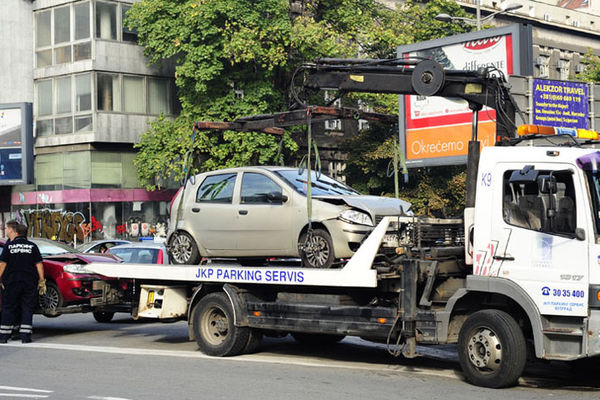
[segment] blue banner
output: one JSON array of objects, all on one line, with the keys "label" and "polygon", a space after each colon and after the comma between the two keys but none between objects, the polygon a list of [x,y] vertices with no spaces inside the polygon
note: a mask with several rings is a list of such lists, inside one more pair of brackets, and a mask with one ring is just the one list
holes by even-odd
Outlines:
[{"label": "blue banner", "polygon": [[540,125],[558,127],[564,127],[588,129],[588,86],[584,83],[538,79],[534,79],[533,86],[533,124]]}]

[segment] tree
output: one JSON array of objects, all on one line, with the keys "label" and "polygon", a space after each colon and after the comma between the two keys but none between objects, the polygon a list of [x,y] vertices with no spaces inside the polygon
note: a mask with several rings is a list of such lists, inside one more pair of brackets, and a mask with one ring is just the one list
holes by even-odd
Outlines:
[{"label": "tree", "polygon": [[[223,167],[274,162],[280,146],[279,139],[263,134],[227,132],[219,135],[207,132],[198,132],[192,144],[191,126],[195,120],[231,120],[241,116],[287,110],[288,105],[288,89],[292,71],[302,62],[318,57],[353,57],[359,54],[366,57],[395,57],[395,49],[399,45],[468,30],[464,25],[437,22],[432,18],[441,11],[461,16],[463,10],[453,2],[442,0],[431,0],[424,6],[409,0],[392,11],[374,0],[304,0],[304,13],[292,17],[289,0],[141,0],[128,11],[127,24],[138,31],[140,43],[153,64],[172,59],[176,66],[176,83],[183,112],[173,121],[163,118],[155,121],[136,146],[139,151],[135,162],[141,182],[150,189],[169,179],[181,180],[185,173],[182,167],[189,151],[197,161],[191,168],[191,173]],[[393,96],[366,96],[376,110],[395,110]],[[281,146],[286,156],[296,151],[298,146],[287,132]]]},{"label": "tree", "polygon": [[584,72],[578,74],[577,78],[583,81],[600,83],[600,57],[594,54],[593,49],[589,48],[584,57],[582,62],[585,66]]}]

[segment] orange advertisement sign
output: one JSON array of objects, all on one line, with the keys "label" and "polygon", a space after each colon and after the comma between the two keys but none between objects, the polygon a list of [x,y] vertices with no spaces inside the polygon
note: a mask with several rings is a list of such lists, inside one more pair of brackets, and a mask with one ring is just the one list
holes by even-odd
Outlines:
[{"label": "orange advertisement sign", "polygon": [[[407,160],[414,160],[428,158],[435,158],[453,156],[463,156],[467,155],[468,149],[468,144],[472,135],[472,127],[470,123],[457,125],[415,129],[410,129],[406,131],[406,150]],[[496,126],[495,122],[488,121],[478,123],[478,138],[482,146],[493,146],[495,142]]]}]

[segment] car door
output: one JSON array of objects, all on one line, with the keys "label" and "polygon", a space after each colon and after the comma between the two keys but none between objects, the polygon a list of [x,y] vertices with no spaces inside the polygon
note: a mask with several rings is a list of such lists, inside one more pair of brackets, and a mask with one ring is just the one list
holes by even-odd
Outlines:
[{"label": "car door", "polygon": [[237,241],[237,247],[241,255],[291,255],[294,240],[292,239],[291,224],[292,219],[290,201],[274,200],[269,200],[269,194],[280,194],[288,198],[290,194],[271,178],[265,174],[257,172],[244,172],[242,176],[239,203],[236,207],[237,217],[237,230],[235,234]]},{"label": "car door", "polygon": [[228,252],[236,249],[235,235],[232,233],[236,231],[236,210],[233,203],[235,186],[237,178],[237,172],[209,175],[200,183],[190,208],[186,211],[186,215],[199,243],[207,252],[206,256],[229,256]]},{"label": "car door", "polygon": [[[586,213],[584,185],[574,166],[566,165],[535,165],[536,176],[555,176],[558,191],[554,193],[542,193],[536,180],[525,182],[516,181],[515,174],[525,175],[526,166],[519,164],[499,164],[495,176],[503,177],[502,184],[495,187],[497,203],[493,209],[492,238],[485,250],[476,255],[475,274],[501,277],[514,281],[530,295],[543,315],[587,315],[588,242],[593,235],[587,234],[585,239],[577,238],[576,229],[586,228]],[[549,208],[555,211],[548,213]]]}]

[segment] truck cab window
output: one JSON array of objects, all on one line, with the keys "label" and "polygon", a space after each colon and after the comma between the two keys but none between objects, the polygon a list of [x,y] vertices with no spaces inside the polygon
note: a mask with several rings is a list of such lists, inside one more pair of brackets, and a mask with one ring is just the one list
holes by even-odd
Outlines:
[{"label": "truck cab window", "polygon": [[539,171],[539,175],[553,175],[556,179],[557,193],[540,193],[537,182],[513,183],[509,181],[514,170],[505,171],[503,185],[503,219],[507,224],[550,234],[574,234],[576,227],[576,217],[575,194],[572,174],[567,171]]}]

